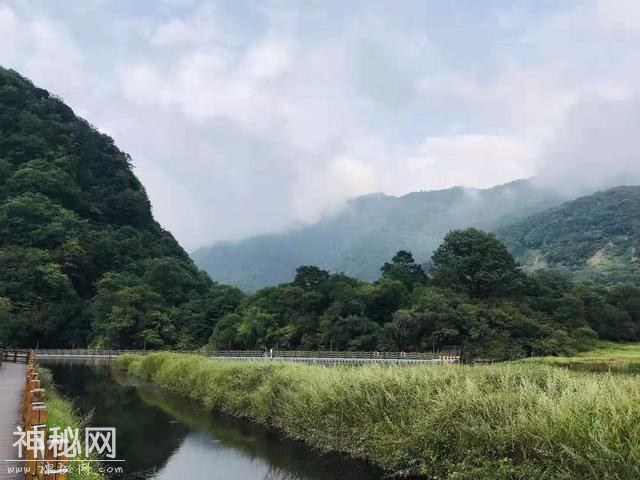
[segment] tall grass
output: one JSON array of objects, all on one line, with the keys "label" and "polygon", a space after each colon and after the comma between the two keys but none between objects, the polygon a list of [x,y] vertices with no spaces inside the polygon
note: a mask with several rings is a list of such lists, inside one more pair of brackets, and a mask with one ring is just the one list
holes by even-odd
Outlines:
[{"label": "tall grass", "polygon": [[601,341],[593,350],[582,352],[572,357],[541,357],[524,360],[524,362],[531,363],[545,364],[558,367],[563,367],[578,371],[603,372],[635,374],[640,373],[640,344],[636,343],[622,344]]},{"label": "tall grass", "polygon": [[379,366],[330,368],[279,363],[217,361],[195,356],[161,353],[142,357],[123,356],[117,363],[129,372],[196,401],[206,408],[249,419],[264,425],[277,428],[287,436],[305,441],[315,448],[341,452],[367,460],[394,474],[456,479],[640,479],[640,382],[630,377],[583,374],[541,365],[500,365],[485,367],[389,367]]},{"label": "tall grass", "polygon": [[[72,402],[60,395],[53,381],[51,371],[45,368],[39,367],[38,372],[42,387],[46,389],[45,403],[47,407],[48,415],[47,428],[59,427],[62,432],[69,426],[73,429],[77,428],[82,436],[85,422],[81,415],[74,408]],[[71,462],[70,467],[69,476],[70,480],[104,480],[105,478],[99,471],[99,466],[93,462]],[[81,442],[82,448],[84,448],[84,442]]]}]

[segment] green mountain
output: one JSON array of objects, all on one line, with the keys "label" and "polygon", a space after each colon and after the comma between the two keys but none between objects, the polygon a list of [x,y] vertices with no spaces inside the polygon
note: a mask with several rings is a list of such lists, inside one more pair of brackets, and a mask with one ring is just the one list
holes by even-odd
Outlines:
[{"label": "green mountain", "polygon": [[458,187],[436,191],[417,192],[398,197],[376,194],[364,196],[351,201],[342,211],[325,219],[314,225],[278,234],[260,236],[237,242],[222,243],[197,250],[191,255],[197,265],[208,272],[214,280],[234,285],[249,291],[291,280],[298,265],[314,264],[333,272],[341,272],[365,280],[378,279],[380,265],[387,261],[399,250],[410,250],[418,261],[426,263],[447,232],[453,229],[473,226],[489,230],[494,230],[528,215],[562,203],[566,198],[531,181],[523,180],[483,190]]},{"label": "green mountain", "polygon": [[242,296],[238,290],[215,284],[197,268],[171,235],[154,221],[149,200],[141,183],[131,171],[131,158],[115,146],[112,140],[78,117],[60,100],[13,71],[0,68],[0,344],[28,346],[64,346],[92,344],[125,348],[132,347],[196,346],[206,342],[217,318],[235,309]]},{"label": "green mountain", "polygon": [[[310,227],[203,250],[222,267],[215,274],[235,274],[245,287],[294,280],[247,296],[236,288],[216,283],[196,267],[172,236],[154,221],[144,188],[132,172],[130,158],[61,101],[11,70],[0,69],[0,345],[56,347],[93,345],[120,348],[194,348],[208,344],[213,348],[280,348],[425,351],[444,345],[464,345],[468,355],[509,359],[533,353],[555,354],[578,351],[596,337],[636,342],[640,336],[639,289],[622,285],[610,288],[578,286],[549,269],[525,275],[505,247],[494,235],[472,228],[446,233],[459,226],[497,229],[513,251],[532,265],[553,264],[586,275],[605,274],[616,267],[636,279],[640,187],[617,188],[561,205],[563,198],[526,180],[484,190],[456,188],[394,197],[371,195],[354,200],[343,211]],[[429,278],[407,250],[412,250],[420,263],[429,258],[445,234]],[[314,264],[366,278],[383,278],[372,284],[312,266],[296,266]]]},{"label": "green mountain", "polygon": [[557,207],[528,217],[510,226],[500,229],[497,233],[511,251],[527,269],[551,267],[567,271],[578,279],[593,280],[601,284],[624,283],[640,284],[640,210],[640,186],[624,186],[603,191],[565,203]]}]

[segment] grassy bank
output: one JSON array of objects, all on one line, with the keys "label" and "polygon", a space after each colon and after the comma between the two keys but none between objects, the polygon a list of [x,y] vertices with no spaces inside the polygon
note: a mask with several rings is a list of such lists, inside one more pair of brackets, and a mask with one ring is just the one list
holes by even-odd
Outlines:
[{"label": "grassy bank", "polygon": [[573,370],[597,372],[627,373],[636,374],[640,373],[640,344],[636,343],[630,344],[620,344],[609,342],[599,342],[597,347],[591,350],[576,355],[571,357],[546,357],[534,358],[526,360],[527,363],[545,364],[560,367],[565,367]]},{"label": "grassy bank", "polygon": [[[48,428],[59,427],[61,431],[68,427],[78,428],[82,436],[84,426],[84,422],[78,413],[74,410],[72,402],[60,395],[56,388],[49,370],[45,368],[39,367],[38,371],[42,386],[46,391],[45,401],[48,413],[48,420],[47,424]],[[98,471],[99,467],[97,463],[93,462],[73,462],[70,468],[69,476],[70,480],[103,480],[106,478]],[[83,440],[81,444],[84,449]]]},{"label": "grassy bank", "polygon": [[140,357],[122,357],[118,363],[125,370],[198,402],[204,407],[253,420],[323,450],[337,451],[375,463],[390,473],[423,475],[429,478],[482,479],[634,479],[640,477],[640,383],[633,377],[576,373],[543,365],[497,365],[486,367],[342,367],[330,368],[277,363],[258,363],[217,361],[195,356],[164,353]]}]

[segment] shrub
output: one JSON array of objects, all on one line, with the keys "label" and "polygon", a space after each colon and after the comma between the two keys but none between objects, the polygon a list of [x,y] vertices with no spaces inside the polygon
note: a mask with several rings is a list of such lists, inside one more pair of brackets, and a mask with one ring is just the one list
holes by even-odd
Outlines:
[{"label": "shrub", "polygon": [[279,430],[289,437],[302,440],[321,450],[336,451],[367,460],[393,474],[462,479],[488,478],[559,479],[582,478],[640,478],[640,383],[632,377],[578,373],[542,365],[518,364],[477,367],[443,366],[396,367],[380,366],[326,368],[273,362],[242,362],[211,360],[204,357],[161,353],[134,360],[124,359],[121,364],[129,364],[129,371],[149,380],[166,389],[197,401],[206,408],[249,419]]}]

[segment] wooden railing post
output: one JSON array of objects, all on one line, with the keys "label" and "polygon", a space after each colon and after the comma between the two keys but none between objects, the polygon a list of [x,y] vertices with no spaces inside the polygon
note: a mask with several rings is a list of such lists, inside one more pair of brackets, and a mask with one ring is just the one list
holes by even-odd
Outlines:
[{"label": "wooden railing post", "polygon": [[23,407],[23,431],[26,432],[28,445],[26,459],[26,465],[27,469],[26,476],[26,480],[39,480],[42,468],[42,462],[44,459],[44,452],[46,436],[46,423],[48,419],[48,415],[44,400],[45,391],[41,388],[37,373],[32,371],[34,370],[31,364],[25,385],[26,391],[25,399]]},{"label": "wooden railing post", "polygon": [[67,448],[67,441],[63,439],[57,439],[47,441],[46,457],[45,455],[46,465],[44,472],[44,479],[49,480],[68,480],[69,460],[65,455]]},{"label": "wooden railing post", "polygon": [[[48,411],[44,402],[45,396],[45,390],[40,387],[40,382],[36,367],[36,355],[32,350],[26,353],[27,372],[25,380],[24,402],[22,415],[23,425],[23,431],[26,432],[28,445],[25,464],[26,470],[25,480],[68,480],[66,463],[62,468],[48,469],[48,465],[58,457],[51,459],[47,449],[51,442],[47,443],[46,439],[47,433]],[[14,359],[17,359],[17,350],[14,354]]]}]

